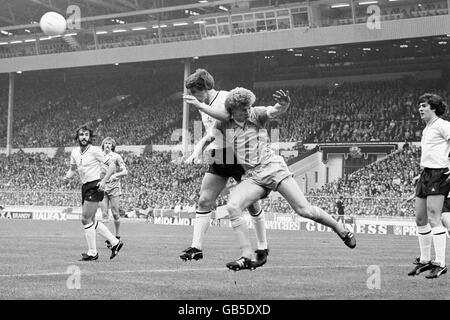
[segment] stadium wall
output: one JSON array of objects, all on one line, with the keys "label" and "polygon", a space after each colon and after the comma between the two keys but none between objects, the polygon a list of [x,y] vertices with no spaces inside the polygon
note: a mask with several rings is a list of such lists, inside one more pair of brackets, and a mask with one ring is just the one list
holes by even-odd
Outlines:
[{"label": "stadium wall", "polygon": [[[346,220],[346,226],[356,234],[392,235],[409,236],[417,236],[416,222],[412,219],[390,219],[382,220],[378,218],[364,217],[351,217]],[[22,206],[9,206],[0,211],[0,224],[2,219],[20,219],[50,221],[73,221],[81,219],[81,207],[74,208],[70,207],[44,207]],[[267,212],[266,217],[266,228],[270,230],[281,230],[307,232],[333,232],[330,228],[317,223],[292,214],[279,214]],[[187,215],[176,214],[169,210],[164,216],[162,215],[139,219],[133,218],[125,218],[121,220],[124,222],[137,222],[168,225],[178,225],[193,226],[195,219]],[[229,219],[220,219],[212,221],[212,225],[223,227],[230,227]],[[244,215],[250,228],[253,228],[252,223],[249,215]],[[102,215],[100,209],[97,210],[96,218],[102,220]]]},{"label": "stadium wall", "polygon": [[389,21],[383,21],[380,29],[369,29],[365,23],[358,24],[313,28],[306,27],[261,33],[236,35],[227,37],[168,43],[83,51],[8,58],[0,59],[0,73],[6,73],[20,71],[42,70],[122,63],[179,59],[229,54],[270,51],[296,48],[366,42],[412,38],[443,35],[448,33],[450,29],[450,20],[448,15],[442,15]]}]

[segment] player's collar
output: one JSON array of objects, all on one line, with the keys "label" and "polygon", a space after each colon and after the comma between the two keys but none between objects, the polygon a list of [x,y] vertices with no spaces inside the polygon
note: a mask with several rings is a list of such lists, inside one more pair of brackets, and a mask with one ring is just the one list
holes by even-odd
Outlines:
[{"label": "player's collar", "polygon": [[82,151],[82,147],[80,147],[80,154],[84,155],[90,147],[92,145],[90,144],[89,143],[84,151]]},{"label": "player's collar", "polygon": [[426,127],[430,127],[432,125],[441,118],[439,117],[438,117],[433,120],[433,121],[426,125]]},{"label": "player's collar", "polygon": [[212,104],[217,98],[220,92],[220,91],[221,90],[217,91],[215,96],[214,97],[208,104],[210,107]]}]

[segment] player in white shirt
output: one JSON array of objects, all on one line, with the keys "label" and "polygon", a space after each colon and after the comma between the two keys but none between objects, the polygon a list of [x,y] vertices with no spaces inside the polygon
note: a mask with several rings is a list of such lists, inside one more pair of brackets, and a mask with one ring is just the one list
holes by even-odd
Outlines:
[{"label": "player in white shirt", "polygon": [[[101,147],[108,164],[112,164],[114,167],[114,171],[106,185],[104,192],[104,197],[102,202],[100,202],[100,207],[102,211],[103,221],[109,221],[109,209],[111,209],[114,221],[115,229],[115,235],[117,239],[120,239],[120,215],[119,210],[121,191],[121,179],[128,174],[126,166],[121,155],[115,152],[116,146],[116,141],[111,137],[106,137],[102,142]],[[106,239],[107,248],[111,248],[112,244]],[[106,164],[103,169],[102,175],[106,173],[107,169]]]},{"label": "player in white shirt", "polygon": [[[211,211],[216,207],[216,200],[222,191],[226,186],[228,179],[232,177],[239,182],[245,171],[240,164],[238,164],[235,156],[233,150],[228,150],[217,144],[211,145],[211,155],[214,160],[209,166],[208,170],[205,174],[201,186],[193,232],[193,237],[191,246],[184,250],[179,257],[184,261],[193,259],[198,260],[203,258],[203,239],[210,224],[211,218]],[[210,73],[204,69],[198,69],[186,79],[185,86],[191,94],[183,96],[184,101],[197,108],[200,112],[204,126],[207,132],[211,131],[217,119],[226,121],[230,117],[224,106],[228,91],[218,91],[214,89],[214,79]],[[268,251],[264,213],[258,201],[247,208],[251,216],[257,239],[256,259],[261,266],[267,261]],[[198,155],[194,154],[185,161],[188,163],[193,162]]]},{"label": "player in white shirt", "polygon": [[[447,231],[442,222],[441,215],[445,198],[450,190],[450,162],[448,157],[450,150],[450,122],[444,120],[440,117],[445,113],[446,105],[439,95],[426,93],[419,98],[419,113],[426,126],[423,131],[421,143],[421,160],[420,165],[423,169],[416,187],[416,222],[418,230],[418,236],[420,251],[420,258],[415,261],[415,266],[407,275],[414,276],[430,269],[430,271],[426,278],[436,278],[447,272],[445,261],[446,239]],[[431,246],[433,242],[435,250],[435,260],[431,261]]]},{"label": "player in white shirt", "polygon": [[99,147],[92,146],[93,131],[84,126],[77,130],[75,139],[79,142],[79,147],[74,148],[71,153],[70,162],[70,168],[63,180],[66,182],[74,176],[78,169],[82,186],[81,190],[82,194],[82,216],[81,221],[84,227],[84,231],[88,246],[88,252],[82,254],[82,261],[90,261],[98,259],[98,254],[96,246],[96,231],[102,236],[112,243],[110,259],[114,258],[122,247],[124,243],[115,237],[101,221],[95,221],[95,216],[99,202],[103,200],[105,187],[108,180],[114,172],[114,165],[110,163],[104,178],[100,180],[101,171],[102,167],[107,161],[103,153]]}]

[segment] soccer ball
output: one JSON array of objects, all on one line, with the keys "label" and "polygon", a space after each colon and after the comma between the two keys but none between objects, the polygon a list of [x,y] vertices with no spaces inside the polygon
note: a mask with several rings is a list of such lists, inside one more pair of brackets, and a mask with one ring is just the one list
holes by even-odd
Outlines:
[{"label": "soccer ball", "polygon": [[67,27],[67,23],[65,18],[60,14],[56,12],[47,12],[41,17],[40,22],[40,27],[44,34],[48,35],[49,36],[61,35],[65,33]]}]

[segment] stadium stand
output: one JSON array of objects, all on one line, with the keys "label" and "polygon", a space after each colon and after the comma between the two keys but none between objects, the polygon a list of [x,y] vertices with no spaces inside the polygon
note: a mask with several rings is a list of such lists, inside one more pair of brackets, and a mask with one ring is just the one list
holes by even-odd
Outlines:
[{"label": "stadium stand", "polygon": [[[28,87],[18,97],[15,108],[14,147],[57,147],[73,145],[73,130],[81,123],[90,123],[96,131],[99,140],[107,136],[118,137],[118,143],[128,145],[157,144],[178,144],[179,140],[172,137],[175,129],[182,127],[182,112],[180,112],[180,98],[173,92],[168,91],[159,81],[145,78],[151,91],[145,90],[137,91],[138,82],[124,81],[118,77],[95,85],[84,79],[48,88],[45,84]],[[342,84],[337,86],[307,86],[289,88],[293,102],[288,114],[270,124],[270,128],[277,128],[280,132],[280,141],[310,143],[412,141],[420,141],[422,126],[414,102],[423,92],[432,91],[438,93],[446,100],[450,101],[450,90],[448,82],[441,80],[428,81],[424,83],[420,80],[405,79]],[[257,105],[269,105],[273,103],[271,95],[277,88],[254,89],[258,98]],[[199,113],[191,108],[190,113],[190,130],[194,133],[194,121],[200,121]],[[102,105],[107,101],[120,95],[128,97],[114,106]],[[0,133],[0,145],[6,145],[6,124]],[[2,112],[0,119],[2,125],[6,123],[7,112]],[[6,105],[0,105],[0,110],[6,110]]]},{"label": "stadium stand", "polygon": [[[383,159],[338,180],[327,184],[318,190],[310,190],[308,197],[312,203],[318,205],[331,212],[335,212],[335,198],[341,195],[345,197],[346,215],[368,215],[385,216],[396,215],[409,216],[413,215],[413,204],[403,201],[413,193],[412,179],[419,171],[420,150],[412,145]],[[123,193],[122,206],[124,211],[155,209],[174,209],[177,204],[185,208],[193,205],[197,201],[199,188],[206,165],[188,165],[172,161],[172,154],[167,152],[151,152],[138,156],[131,153],[122,153],[125,162],[129,168],[129,175],[123,181]],[[51,158],[42,153],[28,154],[20,152],[7,157],[0,155],[0,202],[4,205],[44,205],[48,206],[77,205],[80,201],[78,176],[67,186],[54,177],[63,177],[68,167],[69,153],[59,155]],[[285,200],[269,198],[263,201],[266,210],[289,214],[292,210]],[[224,204],[227,200],[225,195],[218,200],[218,205]]]}]

